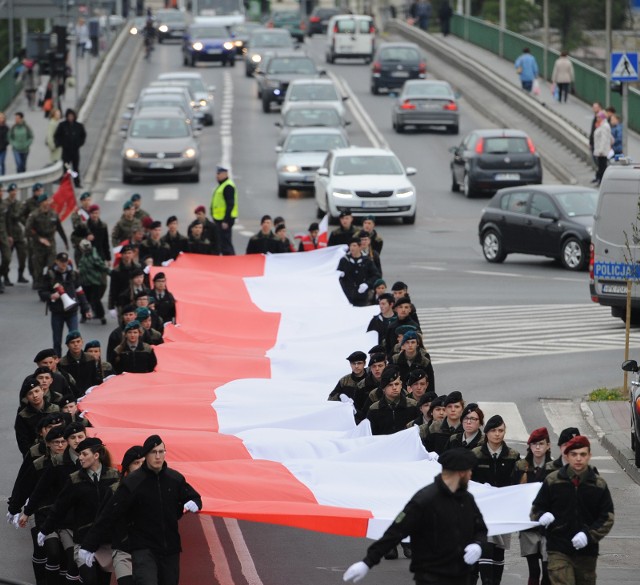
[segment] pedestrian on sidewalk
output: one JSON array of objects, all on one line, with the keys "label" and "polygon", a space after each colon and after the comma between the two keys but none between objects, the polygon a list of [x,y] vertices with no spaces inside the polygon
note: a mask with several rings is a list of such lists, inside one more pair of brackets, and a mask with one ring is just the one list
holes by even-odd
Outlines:
[{"label": "pedestrian on sidewalk", "polygon": [[574,83],[575,75],[573,65],[571,61],[568,57],[567,51],[562,51],[560,56],[555,62],[552,73],[552,81],[558,88],[558,102],[567,102],[569,92],[572,83]]},{"label": "pedestrian on sidewalk", "polygon": [[8,208],[8,202],[4,198],[4,186],[0,184],[0,255],[1,259],[0,270],[0,294],[4,292],[5,285],[10,286],[14,286],[9,279],[9,270],[11,255],[11,247],[12,241],[9,234],[7,222],[5,220]]},{"label": "pedestrian on sidewalk", "polygon": [[235,220],[238,216],[238,196],[237,189],[233,181],[229,177],[228,169],[222,166],[218,166],[216,172],[216,177],[219,183],[213,194],[211,204],[211,214],[217,229],[219,242],[222,255],[235,255],[235,251],[232,243],[232,230]]},{"label": "pedestrian on sidewalk", "polygon": [[7,149],[9,145],[9,140],[8,136],[9,132],[9,127],[6,123],[6,117],[4,112],[0,112],[0,176],[3,176],[5,173],[5,164]]},{"label": "pedestrian on sidewalk", "polygon": [[597,162],[596,183],[598,186],[601,181],[608,164],[608,156],[613,144],[613,139],[610,125],[607,120],[607,116],[606,112],[601,110],[597,115],[596,127],[594,133],[594,138],[593,155]]},{"label": "pedestrian on sidewalk", "polygon": [[418,0],[415,10],[417,22],[418,27],[425,32],[428,31],[430,18],[432,13],[432,8],[431,4],[429,0]]},{"label": "pedestrian on sidewalk", "polygon": [[440,23],[441,31],[444,37],[448,36],[450,32],[450,22],[453,15],[453,10],[450,4],[449,0],[442,0],[439,11],[439,19]]},{"label": "pedestrian on sidewalk", "polygon": [[[592,154],[594,164],[597,169],[597,161],[595,156],[593,156],[594,144],[594,136],[597,123],[598,119],[598,113],[603,109],[601,104],[598,102],[594,102],[592,105],[592,110],[594,115],[592,119],[591,127],[589,137],[589,142],[590,150]],[[597,172],[596,175],[590,183],[597,183]]]},{"label": "pedestrian on sidewalk", "polygon": [[85,20],[83,18],[79,18],[75,26],[76,46],[76,52],[79,58],[83,58],[84,54],[89,42],[89,30]]},{"label": "pedestrian on sidewalk", "polygon": [[59,123],[54,135],[55,144],[62,148],[62,159],[64,164],[69,166],[75,173],[74,178],[74,183],[75,187],[81,187],[81,181],[79,172],[80,152],[80,148],[84,145],[86,138],[86,132],[83,124],[77,121],[77,113],[70,108],[65,111],[65,120]]},{"label": "pedestrian on sidewalk", "polygon": [[14,117],[15,121],[9,132],[8,138],[13,150],[14,157],[16,164],[16,173],[26,172],[27,160],[30,148],[34,138],[33,132],[29,126],[25,121],[23,112],[16,112]]},{"label": "pedestrian on sidewalk", "polygon": [[609,124],[611,128],[613,143],[612,148],[614,156],[623,154],[623,143],[622,139],[623,135],[623,129],[620,120],[616,114],[612,113],[609,118]]},{"label": "pedestrian on sidewalk", "polygon": [[50,163],[53,164],[62,158],[62,148],[55,143],[55,134],[59,125],[61,117],[61,111],[55,107],[50,114],[47,130],[46,144],[50,153]]},{"label": "pedestrian on sidewalk", "polygon": [[531,92],[533,85],[539,74],[539,71],[536,59],[531,53],[529,47],[524,47],[521,55],[515,60],[515,67],[520,79],[523,90]]}]

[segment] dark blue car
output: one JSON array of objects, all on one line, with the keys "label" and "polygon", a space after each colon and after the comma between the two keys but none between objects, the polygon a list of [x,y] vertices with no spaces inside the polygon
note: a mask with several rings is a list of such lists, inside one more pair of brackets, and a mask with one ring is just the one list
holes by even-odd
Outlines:
[{"label": "dark blue car", "polygon": [[183,65],[196,66],[198,62],[221,62],[223,66],[226,65],[235,66],[235,61],[236,49],[232,34],[226,26],[195,24],[190,26],[185,35],[183,45]]}]

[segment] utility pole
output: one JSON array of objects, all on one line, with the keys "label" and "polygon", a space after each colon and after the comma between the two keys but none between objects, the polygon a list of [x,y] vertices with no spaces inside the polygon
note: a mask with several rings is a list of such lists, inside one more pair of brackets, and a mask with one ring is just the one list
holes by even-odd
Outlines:
[{"label": "utility pole", "polygon": [[499,18],[500,22],[499,33],[499,55],[502,59],[504,56],[504,32],[507,26],[506,21],[506,0],[500,0],[499,7]]},{"label": "utility pole", "polygon": [[[605,16],[606,44],[605,53],[606,57],[605,61],[606,73],[606,79],[607,81],[606,86],[605,107],[609,107],[611,104],[611,93],[610,89],[611,85],[611,75],[610,56],[612,52],[612,7],[611,0],[605,0]],[[624,138],[624,132],[623,134],[623,140]]]},{"label": "utility pole", "polygon": [[543,77],[546,81],[549,77],[548,73],[548,61],[549,39],[549,0],[544,0],[543,7],[543,40],[544,44],[543,63]]}]

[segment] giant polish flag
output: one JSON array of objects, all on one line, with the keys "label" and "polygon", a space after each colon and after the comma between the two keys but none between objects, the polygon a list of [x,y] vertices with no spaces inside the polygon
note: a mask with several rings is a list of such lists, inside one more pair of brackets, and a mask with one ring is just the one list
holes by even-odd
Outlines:
[{"label": "giant polish flag", "polygon": [[[301,254],[223,257],[183,255],[165,271],[170,289],[178,300],[178,326],[165,329],[166,343],[155,348],[159,364],[151,374],[126,374],[111,378],[84,397],[80,406],[117,460],[129,446],[142,443],[146,437],[157,432],[166,443],[168,464],[182,472],[202,496],[205,514],[284,525],[343,535],[379,537],[409,498],[441,471],[435,457],[423,450],[416,427],[390,436],[372,436],[367,420],[356,427],[350,404],[326,400],[337,379],[348,371],[346,356],[357,349],[367,351],[377,340],[365,331],[376,307],[354,308],[345,300],[335,270],[344,250],[334,247]],[[493,535],[533,527],[527,516],[539,483],[498,489],[475,484],[471,487]]]}]

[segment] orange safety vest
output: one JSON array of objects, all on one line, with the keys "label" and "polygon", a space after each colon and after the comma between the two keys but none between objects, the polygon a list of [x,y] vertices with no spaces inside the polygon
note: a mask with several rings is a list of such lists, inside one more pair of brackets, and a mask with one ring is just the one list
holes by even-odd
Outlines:
[{"label": "orange safety vest", "polygon": [[326,243],[318,241],[315,245],[311,238],[308,234],[301,237],[300,239],[303,246],[303,251],[309,251],[320,248],[326,247]]}]

